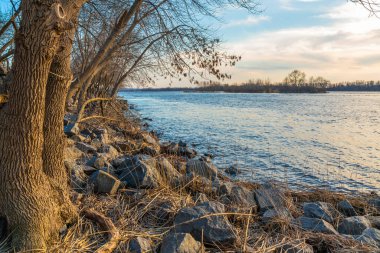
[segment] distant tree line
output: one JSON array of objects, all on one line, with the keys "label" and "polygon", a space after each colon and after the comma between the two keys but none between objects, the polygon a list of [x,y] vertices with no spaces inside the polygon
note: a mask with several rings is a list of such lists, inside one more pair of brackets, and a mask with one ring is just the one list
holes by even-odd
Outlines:
[{"label": "distant tree line", "polygon": [[328,91],[380,91],[380,81],[359,81],[349,82],[333,83],[325,78],[320,76],[316,77],[312,76],[308,78],[304,72],[298,70],[294,70],[286,76],[282,82],[273,83],[268,79],[253,79],[241,84],[223,84],[219,82],[200,82],[195,90],[202,92],[215,92],[244,93],[324,93]]}]

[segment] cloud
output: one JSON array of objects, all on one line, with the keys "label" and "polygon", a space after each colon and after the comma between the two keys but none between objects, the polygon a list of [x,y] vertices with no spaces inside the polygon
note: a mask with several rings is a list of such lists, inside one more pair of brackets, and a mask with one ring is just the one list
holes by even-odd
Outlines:
[{"label": "cloud", "polygon": [[277,81],[281,80],[290,71],[297,68],[307,72],[311,75],[321,75],[336,81],[363,79],[380,79],[378,72],[380,68],[380,58],[378,54],[380,50],[380,20],[374,17],[368,17],[368,13],[359,6],[349,3],[334,7],[317,18],[327,21],[325,25],[316,25],[308,27],[294,28],[288,28],[258,33],[246,39],[225,45],[234,53],[242,55],[243,59],[233,71],[234,81],[240,82],[255,76],[263,78],[270,77]]},{"label": "cloud", "polygon": [[232,20],[226,24],[221,27],[223,28],[227,28],[239,26],[254,25],[256,25],[263,22],[271,20],[269,16],[248,16],[247,18],[238,20]]}]

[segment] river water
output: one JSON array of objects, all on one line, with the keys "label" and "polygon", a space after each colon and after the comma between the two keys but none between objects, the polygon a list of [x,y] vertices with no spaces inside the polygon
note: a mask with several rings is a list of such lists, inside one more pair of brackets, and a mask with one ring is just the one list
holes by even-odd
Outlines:
[{"label": "river water", "polygon": [[158,132],[162,140],[178,141],[182,140],[204,153],[211,153],[215,155],[214,162],[221,168],[235,165],[243,171],[238,177],[257,182],[265,180],[279,180],[291,186],[303,185],[341,191],[380,191],[380,93],[357,93],[335,92],[324,94],[246,94],[204,93],[133,91],[119,93],[135,106],[142,117],[153,119],[148,122],[150,129]]}]

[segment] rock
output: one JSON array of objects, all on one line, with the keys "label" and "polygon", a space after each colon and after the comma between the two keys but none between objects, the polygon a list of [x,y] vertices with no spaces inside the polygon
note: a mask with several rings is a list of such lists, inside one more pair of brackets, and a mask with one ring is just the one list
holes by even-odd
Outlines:
[{"label": "rock", "polygon": [[102,169],[102,168],[107,166],[107,162],[104,157],[100,156],[96,157],[95,157],[93,164],[93,167],[99,170]]},{"label": "rock", "polygon": [[197,154],[197,152],[193,149],[191,149],[187,147],[183,147],[179,146],[178,150],[178,154],[182,156],[185,156],[191,159],[195,157]]},{"label": "rock", "polygon": [[200,203],[209,201],[207,197],[204,193],[196,193],[196,194],[193,198],[194,202],[196,203]]},{"label": "rock", "polygon": [[225,208],[223,204],[216,202],[209,202],[204,202],[198,205],[193,207],[189,207],[181,209],[177,214],[174,221],[175,227],[173,228],[174,232],[186,233],[190,233],[196,240],[201,241],[203,235],[203,239],[206,243],[227,244],[233,244],[237,238],[233,232],[233,228],[226,217],[222,215],[218,216],[208,216],[201,219],[199,218],[206,215],[220,213],[225,213]]},{"label": "rock", "polygon": [[231,176],[235,176],[241,173],[241,170],[237,168],[234,166],[230,166],[229,168],[225,169],[225,173],[231,175]]},{"label": "rock", "polygon": [[119,179],[126,183],[127,187],[138,188],[153,188],[157,187],[162,180],[161,176],[156,168],[156,163],[155,159],[150,156],[146,155],[137,155],[133,157],[126,158],[122,165],[118,166],[119,175]]},{"label": "rock", "polygon": [[118,153],[117,149],[110,145],[103,144],[97,151],[103,155],[106,159],[110,160],[114,159],[119,156],[119,151]]},{"label": "rock", "polygon": [[127,252],[135,253],[139,253],[152,252],[152,241],[148,239],[141,237],[136,237],[129,242],[129,251]]},{"label": "rock", "polygon": [[368,202],[370,206],[372,206],[378,209],[379,211],[380,209],[380,198],[376,198],[369,200],[369,202]]},{"label": "rock", "polygon": [[75,145],[79,150],[85,153],[89,153],[94,154],[96,153],[96,149],[92,146],[83,142],[77,142]]},{"label": "rock", "polygon": [[290,243],[287,243],[276,249],[276,252],[279,253],[313,253],[313,247],[305,242],[300,240],[299,241],[295,241]]},{"label": "rock", "polygon": [[91,175],[90,180],[90,182],[94,184],[94,190],[98,193],[115,194],[117,191],[120,185],[120,181],[116,178],[108,173],[101,170],[99,170]]},{"label": "rock", "polygon": [[367,218],[369,221],[372,227],[377,228],[375,229],[380,229],[380,216],[367,216]]},{"label": "rock", "polygon": [[334,222],[340,215],[340,214],[330,203],[320,202],[311,202],[309,203],[304,203],[303,206],[304,215],[305,217],[322,219],[330,223],[334,223]]},{"label": "rock", "polygon": [[[70,184],[73,189],[79,192],[80,192],[86,187],[87,181],[88,176],[85,173],[83,169],[83,166],[74,164],[72,167],[71,165],[69,169],[70,173]],[[68,168],[67,162],[66,164],[65,162],[66,168]]]},{"label": "rock", "polygon": [[119,152],[131,152],[138,149],[138,144],[132,141],[119,141],[112,144],[116,149]]},{"label": "rock", "polygon": [[74,135],[79,135],[80,133],[80,131],[78,125],[74,123],[70,123],[72,124],[69,124],[65,126],[64,127],[64,133],[69,137],[73,136]]},{"label": "rock", "polygon": [[176,211],[176,209],[173,203],[169,201],[156,205],[148,215],[150,215],[152,220],[153,219],[154,219],[156,224],[160,226],[164,226],[167,225],[169,219],[171,219],[174,215]]},{"label": "rock", "polygon": [[206,178],[212,180],[216,179],[218,172],[218,168],[217,170],[216,166],[211,163],[205,162],[206,161],[201,161],[197,159],[193,159],[189,161],[188,162],[186,166],[186,172],[189,173],[193,173],[196,175],[198,175]]},{"label": "rock", "polygon": [[353,235],[361,235],[363,231],[371,226],[370,222],[369,221],[366,217],[362,216],[352,216],[354,217],[349,217],[342,220],[338,227],[338,232],[342,234]]},{"label": "rock", "polygon": [[86,141],[86,138],[84,136],[80,135],[73,135],[69,138],[76,142],[82,142]]},{"label": "rock", "polygon": [[355,210],[348,200],[344,200],[340,202],[339,202],[337,206],[338,210],[346,216],[348,217],[357,216],[357,214]]},{"label": "rock", "polygon": [[165,157],[159,157],[156,159],[157,163],[157,169],[161,176],[163,178],[169,182],[178,182],[179,178],[180,180],[181,175],[173,166]]},{"label": "rock", "polygon": [[230,195],[233,187],[234,187],[234,184],[230,182],[224,182],[226,183],[221,183],[216,187],[217,189],[216,191],[218,195]]},{"label": "rock", "polygon": [[165,237],[162,243],[160,251],[162,253],[200,253],[202,249],[202,247],[201,243],[196,241],[189,233],[170,233],[169,235]]},{"label": "rock", "polygon": [[263,213],[267,210],[272,209],[280,209],[286,206],[286,201],[289,201],[283,192],[279,189],[271,185],[265,185],[260,188],[254,191],[256,201],[258,205],[259,209],[260,212]]},{"label": "rock", "polygon": [[257,209],[257,204],[255,198],[255,193],[252,191],[250,191],[244,187],[236,185],[232,187],[231,192],[228,196],[232,204],[236,205],[234,206],[239,206],[252,208],[256,213]]},{"label": "rock", "polygon": [[186,146],[181,146],[178,144],[173,142],[168,144],[166,143],[161,145],[161,148],[162,152],[173,155],[176,155],[185,156],[191,159],[192,157],[193,159],[196,155],[197,154],[195,150],[188,148],[186,144]]},{"label": "rock", "polygon": [[91,140],[91,145],[98,149],[98,151],[99,153],[99,149],[102,147],[103,143],[97,138],[95,138]]},{"label": "rock", "polygon": [[331,234],[335,234],[337,235],[338,233],[331,224],[322,219],[312,218],[302,216],[298,218],[293,222],[301,228],[308,231],[318,232],[322,233]]},{"label": "rock", "polygon": [[289,210],[284,208],[278,210],[274,209],[270,209],[264,212],[263,217],[262,217],[264,222],[267,222],[273,219],[279,219],[291,221],[293,218]]},{"label": "rock", "polygon": [[97,128],[99,129],[94,129],[93,132],[101,142],[106,144],[107,143],[109,142],[109,137],[107,129],[103,128]]},{"label": "rock", "polygon": [[376,246],[376,247],[380,247],[380,230],[373,228],[368,228],[364,230],[362,234],[358,237],[356,239],[364,243],[370,244]]}]

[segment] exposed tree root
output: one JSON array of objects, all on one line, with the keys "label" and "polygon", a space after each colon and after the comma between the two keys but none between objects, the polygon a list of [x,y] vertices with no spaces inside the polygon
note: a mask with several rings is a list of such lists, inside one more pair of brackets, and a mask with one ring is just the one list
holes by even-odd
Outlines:
[{"label": "exposed tree root", "polygon": [[106,243],[101,247],[94,252],[98,253],[112,253],[116,248],[120,239],[120,234],[118,229],[116,228],[111,219],[106,217],[102,214],[94,210],[90,209],[85,209],[81,212],[85,217],[95,222],[100,226],[102,230],[108,234],[108,242]]}]

